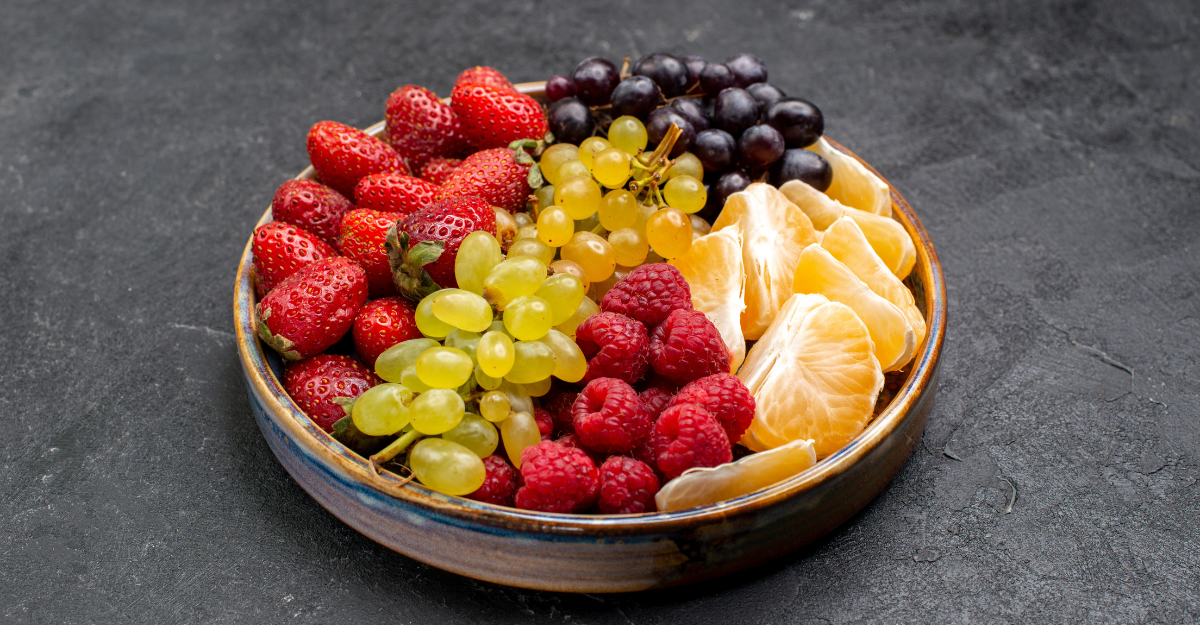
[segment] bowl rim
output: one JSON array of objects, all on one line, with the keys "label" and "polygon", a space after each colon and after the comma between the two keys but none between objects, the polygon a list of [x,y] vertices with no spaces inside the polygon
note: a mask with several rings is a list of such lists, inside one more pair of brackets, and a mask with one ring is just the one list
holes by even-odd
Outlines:
[{"label": "bowl rim", "polygon": [[[380,491],[406,504],[418,506],[461,523],[539,535],[546,539],[567,539],[599,535],[621,537],[684,531],[758,512],[803,493],[850,470],[854,464],[897,429],[933,381],[946,329],[946,293],[940,262],[924,226],[907,201],[885,177],[851,151],[826,137],[828,144],[858,161],[888,185],[893,205],[893,219],[901,223],[915,244],[917,259],[912,273],[919,276],[924,286],[927,335],[910,364],[910,372],[890,402],[850,443],[801,473],[765,489],[714,504],[679,511],[613,515],[545,513],[521,510],[442,494],[388,472],[375,473],[366,458],[357,455],[314,424],[287,393],[266,362],[264,349],[254,330],[254,291],[251,280],[253,234],[248,240],[240,260],[236,278],[233,310],[239,356],[249,385],[264,402],[264,408],[294,442],[320,458],[363,487]],[[543,96],[544,82],[516,84],[518,91],[535,96]],[[383,133],[383,120],[364,130],[373,137]],[[315,172],[310,165],[295,178],[315,179]],[[268,207],[256,225],[271,221],[271,211]]]}]

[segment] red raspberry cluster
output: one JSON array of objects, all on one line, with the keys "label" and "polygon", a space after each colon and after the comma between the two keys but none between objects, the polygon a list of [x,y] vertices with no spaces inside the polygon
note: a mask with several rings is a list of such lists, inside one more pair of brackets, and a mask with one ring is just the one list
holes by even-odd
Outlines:
[{"label": "red raspberry cluster", "polygon": [[717,330],[704,314],[692,309],[689,286],[677,269],[667,264],[649,264],[636,268],[614,286],[601,301],[601,311],[585,320],[577,329],[577,342],[589,360],[582,390],[566,389],[544,398],[537,422],[552,424],[553,434],[548,437],[543,427],[543,443],[523,451],[519,479],[522,485],[514,494],[512,505],[520,508],[550,512],[636,513],[654,511],[654,496],[662,484],[691,468],[716,466],[732,460],[732,446],[747,429],[756,409],[753,397],[739,379],[729,373],[729,355]]}]

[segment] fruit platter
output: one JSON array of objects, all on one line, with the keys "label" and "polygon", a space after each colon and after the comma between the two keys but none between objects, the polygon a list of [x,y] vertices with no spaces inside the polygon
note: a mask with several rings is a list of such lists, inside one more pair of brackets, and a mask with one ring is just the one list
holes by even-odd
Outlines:
[{"label": "fruit platter", "polygon": [[310,168],[280,186],[246,246],[237,274],[234,305],[238,344],[253,412],[267,442],[288,472],[325,508],[371,539],[422,562],[466,576],[520,587],[577,592],[618,592],[670,586],[727,574],[785,554],[827,533],[867,504],[895,475],[919,440],[936,391],[939,352],[945,328],[944,288],[937,256],[911,206],[875,170],[826,136],[821,109],[770,84],[763,61],[746,53],[717,62],[659,53],[619,64],[594,56],[543,83],[514,84],[492,67],[463,70],[447,99],[417,85],[402,85],[387,98],[383,122],[362,131],[334,121],[317,122],[306,133]]}]

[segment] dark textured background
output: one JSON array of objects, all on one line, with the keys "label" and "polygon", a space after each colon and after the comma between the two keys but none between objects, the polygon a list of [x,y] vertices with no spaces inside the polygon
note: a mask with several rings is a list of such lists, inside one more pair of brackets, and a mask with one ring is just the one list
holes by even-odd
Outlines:
[{"label": "dark textured background", "polygon": [[[0,12],[0,459],[0,621],[19,623],[313,622],[496,623],[1195,622],[1200,619],[1200,364],[1200,131],[1200,4],[1177,2],[948,1],[632,2],[609,5],[559,3],[177,2],[5,0]],[[951,310],[940,394],[922,443],[887,492],[819,544],[747,573],[694,587],[625,596],[579,596],[521,591],[464,579],[406,559],[363,538],[316,505],[275,462],[250,415],[232,337],[231,298],[236,260],[277,185],[306,166],[305,130],[323,118],[364,126],[381,118],[385,96],[401,83],[423,84],[445,95],[461,68],[490,63],[516,81],[540,80],[593,53],[617,59],[661,49],[718,59],[747,50],[766,60],[773,84],[822,106],[829,134],[871,162],[911,199],[944,261]]]}]

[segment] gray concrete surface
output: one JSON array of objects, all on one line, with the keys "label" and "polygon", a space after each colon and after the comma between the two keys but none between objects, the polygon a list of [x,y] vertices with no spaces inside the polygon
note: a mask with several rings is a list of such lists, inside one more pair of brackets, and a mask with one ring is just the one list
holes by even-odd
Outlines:
[{"label": "gray concrete surface", "polygon": [[[1200,363],[1200,84],[1200,4],[1184,1],[871,1],[554,3],[5,1],[0,14],[0,621],[15,623],[681,623],[1050,622],[1179,623],[1200,621]],[[322,118],[364,126],[379,119],[388,92],[411,82],[445,93],[464,66],[490,63],[517,81],[542,79],[593,53],[616,59],[662,49],[719,59],[746,50],[766,60],[773,84],[822,106],[829,134],[867,158],[913,201],[940,251],[949,287],[950,321],[939,402],[919,449],[888,490],[850,522],[810,548],[744,574],[678,590],[620,596],[578,596],[515,590],[460,578],[395,555],[357,534],[313,502],[276,463],[250,416],[231,335],[231,295],[236,259],[276,186],[305,166],[304,132]]]}]

